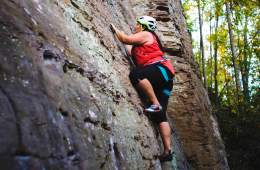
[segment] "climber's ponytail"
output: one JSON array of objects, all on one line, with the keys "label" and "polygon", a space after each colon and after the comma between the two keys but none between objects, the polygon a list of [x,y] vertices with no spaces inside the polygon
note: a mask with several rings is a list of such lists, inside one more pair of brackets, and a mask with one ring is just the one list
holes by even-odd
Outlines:
[{"label": "climber's ponytail", "polygon": [[165,52],[165,48],[163,47],[161,42],[158,36],[154,31],[150,31],[147,27],[148,26],[142,25],[142,31],[147,31],[153,34],[155,37],[159,46],[160,50],[163,52]]},{"label": "climber's ponytail", "polygon": [[160,50],[164,52],[165,52],[165,48],[163,47],[161,42],[158,36],[155,32],[151,32],[155,37],[159,46]]}]

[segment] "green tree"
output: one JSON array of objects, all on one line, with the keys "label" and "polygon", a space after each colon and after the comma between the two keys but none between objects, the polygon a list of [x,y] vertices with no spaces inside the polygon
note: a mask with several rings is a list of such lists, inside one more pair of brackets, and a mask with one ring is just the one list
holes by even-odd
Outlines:
[{"label": "green tree", "polygon": [[[195,58],[201,69],[201,75],[207,78],[208,88],[211,101],[213,105],[214,111],[218,118],[221,131],[226,147],[230,169],[258,169],[260,166],[260,113],[260,50],[259,46],[260,42],[260,1],[252,0],[205,0],[201,1],[197,0],[184,1],[189,10],[193,10],[199,7],[198,12],[202,11],[199,18],[194,18],[194,12],[189,17],[191,22],[193,23],[192,34],[198,30],[201,24],[196,25],[196,23],[203,23],[203,30],[208,27],[209,29],[209,35],[206,30],[199,34],[203,36],[197,40],[193,39],[193,46],[195,53]],[[203,37],[208,37],[203,43],[205,55],[205,76],[203,74],[203,67],[200,42]],[[185,12],[188,17],[188,10]],[[200,6],[197,4],[201,2]]]}]

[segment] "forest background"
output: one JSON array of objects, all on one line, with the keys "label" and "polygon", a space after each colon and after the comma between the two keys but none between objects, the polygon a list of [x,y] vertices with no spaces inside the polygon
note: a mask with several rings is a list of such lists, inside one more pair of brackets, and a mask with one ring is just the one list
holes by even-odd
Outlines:
[{"label": "forest background", "polygon": [[223,140],[225,144],[230,169],[238,170],[243,169],[247,170],[260,168],[260,46],[260,1],[256,0],[182,0],[184,13],[186,18],[189,31],[193,41],[193,50],[196,61],[199,65],[201,76],[204,86],[207,90],[213,107],[213,112],[217,117]]}]

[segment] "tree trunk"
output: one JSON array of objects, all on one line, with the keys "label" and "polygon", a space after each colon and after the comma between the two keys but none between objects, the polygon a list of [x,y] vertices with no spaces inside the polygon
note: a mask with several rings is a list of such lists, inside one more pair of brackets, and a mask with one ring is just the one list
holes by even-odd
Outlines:
[{"label": "tree trunk", "polygon": [[229,35],[231,51],[233,67],[234,69],[234,74],[236,86],[236,96],[238,102],[239,100],[240,84],[238,71],[236,63],[236,53],[234,45],[234,37],[232,27],[230,14],[231,14],[230,6],[229,2],[227,2],[225,3],[226,7],[226,10],[228,26]]},{"label": "tree trunk", "polygon": [[200,36],[200,50],[202,65],[202,70],[203,80],[204,86],[207,90],[207,81],[205,67],[205,55],[204,50],[203,35],[202,31],[203,23],[202,17],[201,14],[201,5],[200,0],[197,0],[198,6],[198,12],[199,20]]},{"label": "tree trunk", "polygon": [[249,102],[250,98],[249,95],[248,82],[249,76],[249,72],[251,56],[249,50],[248,39],[247,35],[248,31],[248,19],[245,13],[245,17],[244,34],[244,60],[242,61],[243,65],[243,70],[241,70],[242,79],[243,87],[243,92],[245,100],[245,101]]},{"label": "tree trunk", "polygon": [[[211,98],[212,96],[213,81],[213,69],[212,71],[213,66],[213,62],[212,49],[212,40],[210,40],[210,83],[209,94]],[[210,37],[212,37],[212,27],[211,23],[212,25],[211,19],[212,21],[212,13],[210,10]]]},{"label": "tree trunk", "polygon": [[214,49],[214,83],[215,95],[214,99],[215,97],[215,102],[218,103],[218,81],[217,77],[218,67],[218,62],[217,58],[218,54],[218,25],[219,17],[216,11],[215,29],[215,34]]}]

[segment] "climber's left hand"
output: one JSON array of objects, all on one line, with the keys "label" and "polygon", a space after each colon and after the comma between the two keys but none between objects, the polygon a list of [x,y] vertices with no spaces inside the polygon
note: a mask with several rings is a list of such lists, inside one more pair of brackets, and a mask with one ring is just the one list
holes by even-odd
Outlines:
[{"label": "climber's left hand", "polygon": [[113,33],[116,33],[117,28],[112,24],[110,24],[110,28]]}]

